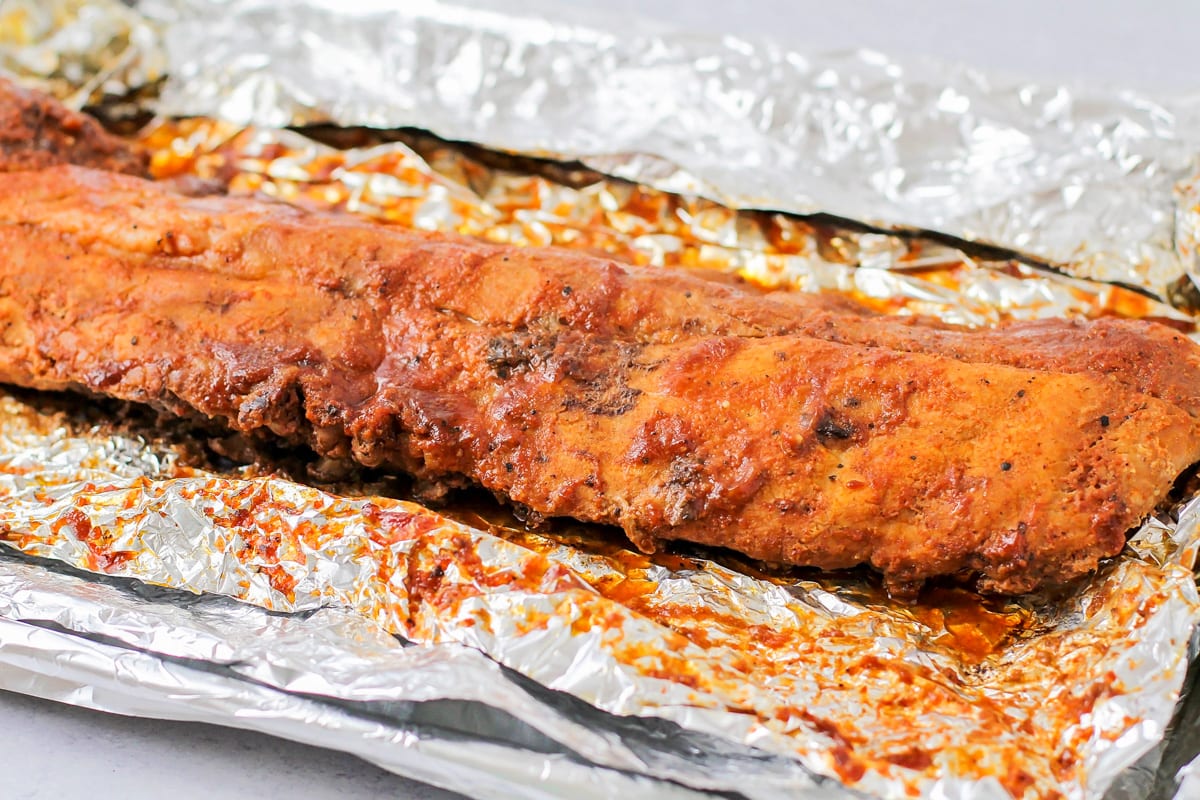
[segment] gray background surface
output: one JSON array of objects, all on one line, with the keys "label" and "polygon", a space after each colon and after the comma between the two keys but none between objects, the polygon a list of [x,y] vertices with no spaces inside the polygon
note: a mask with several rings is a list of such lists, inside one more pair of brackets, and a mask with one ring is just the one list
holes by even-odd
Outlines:
[{"label": "gray background surface", "polygon": [[[1200,24],[1200,1],[1162,0],[1136,4],[1123,0],[1008,0],[999,3],[976,0],[860,0],[844,3],[791,0],[714,1],[578,0],[574,2],[473,0],[481,5],[537,10],[550,17],[570,6],[592,13],[611,14],[633,27],[641,16],[658,26],[703,35],[731,34],[753,38],[768,37],[803,50],[869,47],[899,55],[928,55],[1037,79],[1105,87],[1125,86],[1160,92],[1200,92],[1195,40]],[[245,798],[336,798],[343,800],[389,797],[450,800],[451,794],[400,779],[348,755],[213,726],[123,718],[0,692],[0,731],[5,732],[4,769],[0,771],[0,800],[99,798],[116,797],[126,800],[218,800]]]}]

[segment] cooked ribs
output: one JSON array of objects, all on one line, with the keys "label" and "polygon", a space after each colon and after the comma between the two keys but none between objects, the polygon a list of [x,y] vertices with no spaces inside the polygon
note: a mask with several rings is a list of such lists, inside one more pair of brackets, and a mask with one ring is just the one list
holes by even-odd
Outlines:
[{"label": "cooked ribs", "polygon": [[44,94],[23,89],[0,77],[0,170],[24,170],[37,169],[59,164],[77,164],[117,172],[146,176],[149,165],[148,155],[122,140],[107,133],[96,120],[89,116],[68,109]]},{"label": "cooked ribs", "polygon": [[1198,349],[1175,331],[1149,323],[1121,321],[1027,323],[980,331],[831,310],[823,305],[757,295],[688,274],[641,268],[558,249],[524,249],[393,228],[247,198],[186,196],[142,179],[71,166],[0,176],[0,381],[36,388],[85,390],[214,420],[239,431],[309,446],[321,456],[410,473],[429,487],[481,486],[537,513],[619,525],[644,550],[675,539],[729,547],[764,561],[834,568],[871,564],[901,589],[942,574],[975,581],[985,590],[1015,594],[1070,580],[1122,549],[1126,532],[1163,500],[1176,477],[1200,456]]}]

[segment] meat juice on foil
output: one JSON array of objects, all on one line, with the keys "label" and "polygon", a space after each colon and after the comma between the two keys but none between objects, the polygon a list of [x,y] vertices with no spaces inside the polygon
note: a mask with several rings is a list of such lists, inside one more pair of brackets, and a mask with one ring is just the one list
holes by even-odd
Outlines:
[{"label": "meat juice on foil", "polygon": [[[868,579],[762,574],[749,565],[724,566],[693,555],[636,555],[604,535],[576,528],[543,536],[459,510],[460,524],[411,504],[379,498],[351,500],[268,476],[218,476],[177,466],[167,450],[151,459],[136,441],[78,433],[13,405],[8,418],[16,465],[4,527],[20,550],[87,569],[193,591],[227,594],[273,611],[352,608],[411,642],[468,644],[540,683],[615,714],[661,717],[694,730],[796,758],[810,770],[882,796],[939,790],[994,785],[1016,795],[1063,791],[1105,780],[1107,762],[1125,766],[1145,748],[1147,722],[1165,723],[1186,664],[1187,622],[1195,612],[1189,527],[1148,526],[1142,558],[1123,559],[1087,590],[1038,603],[1006,604],[954,590],[934,590],[917,607],[890,603]],[[875,270],[895,281],[873,294],[868,269],[852,269],[836,259],[854,240],[789,217],[732,213],[713,204],[585,174],[569,174],[577,188],[482,162],[433,139],[339,151],[287,131],[239,130],[208,120],[155,123],[141,133],[159,177],[195,176],[304,203],[342,208],[397,223],[451,229],[519,243],[573,244],[673,268],[711,269],[790,286],[829,286],[885,308],[963,314],[974,273],[986,275],[998,302],[974,304],[994,315],[1053,313],[1056,296],[1081,311],[1111,314],[1113,302],[1150,307],[1143,297],[1108,288],[1090,293],[1081,281],[983,269],[944,249],[910,274]],[[1129,632],[1169,621],[1171,663],[1138,652],[1147,644]],[[1174,686],[1143,709],[1101,712],[1107,705],[1142,706],[1150,684]],[[921,251],[916,243],[892,244],[896,253],[916,261]],[[56,439],[53,458],[30,453]],[[62,475],[43,467],[63,463]]]},{"label": "meat juice on foil", "polygon": [[899,60],[864,51],[815,54],[729,36],[706,42],[601,16],[585,17],[560,3],[518,11],[500,0],[478,0],[357,3],[351,11],[327,0],[289,3],[286,13],[265,0],[141,0],[136,7],[163,26],[169,80],[157,109],[172,115],[207,115],[273,127],[319,122],[387,128],[410,126],[504,150],[577,158],[606,173],[671,190],[704,195],[730,206],[829,214],[889,228],[927,230],[1006,247],[1087,277],[1148,287],[1155,294],[1196,302],[1188,270],[1176,247],[1174,184],[1194,174],[1200,149],[1200,97],[1158,97],[1127,91],[1093,91],[989,75],[928,60]]},{"label": "meat juice on foil", "polygon": [[[1139,797],[1154,789],[1156,756],[1186,673],[1198,603],[1193,576],[1198,506],[1186,500],[1143,526],[1126,552],[1092,579],[1058,595],[1003,602],[948,588],[928,590],[917,605],[892,603],[867,576],[775,573],[690,550],[644,557],[606,532],[571,526],[531,533],[494,508],[453,508],[440,513],[379,495],[376,485],[313,489],[270,471],[204,469],[178,457],[193,448],[97,421],[95,410],[22,395],[7,398],[0,449],[5,540],[24,554],[53,562],[0,561],[7,634],[0,642],[3,685],[114,710],[241,724],[358,753],[390,768],[480,796],[557,793],[579,781],[597,796],[716,790],[756,797],[836,796],[839,786],[880,797],[1099,797],[1117,781],[1113,796]],[[194,175],[295,202],[367,214],[390,223],[457,231],[501,241],[580,247],[778,291],[833,290],[889,313],[929,313],[973,325],[1004,318],[1063,314],[1153,316],[1188,324],[1185,314],[1136,292],[914,237],[897,237],[830,219],[738,211],[696,194],[680,195],[574,165],[536,163],[418,134],[311,129],[309,135],[202,119],[156,122],[141,131],[159,177]],[[192,614],[193,595],[232,597],[253,605]],[[175,63],[175,92],[209,85]],[[119,578],[181,591],[155,594]],[[65,576],[46,562],[85,570]],[[1158,288],[1140,272],[1136,286]]]}]

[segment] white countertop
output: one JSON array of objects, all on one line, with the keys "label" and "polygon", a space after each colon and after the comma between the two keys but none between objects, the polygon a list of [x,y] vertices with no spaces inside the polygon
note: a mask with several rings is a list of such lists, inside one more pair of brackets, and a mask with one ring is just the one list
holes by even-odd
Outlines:
[{"label": "white countertop", "polygon": [[406,780],[350,755],[278,739],[262,734],[204,724],[159,721],[113,715],[0,691],[0,730],[4,730],[4,767],[0,771],[0,797],[4,800],[73,800],[77,798],[135,800],[225,800],[290,798],[294,800],[379,800],[383,798],[411,798],[415,800],[453,800],[457,795]]},{"label": "white countertop", "polygon": [[[1002,4],[985,0],[860,0],[851,4],[806,0],[747,0],[742,3],[710,0],[574,0],[578,4],[631,21],[639,13],[688,32],[774,38],[802,49],[835,49],[865,46],[896,54],[924,54],[1049,81],[1182,92],[1200,90],[1194,43],[1200,24],[1200,4],[1192,0],[1168,0],[1135,5],[1124,0],[1008,0]],[[5,732],[4,767],[0,772],[0,800],[66,800],[115,797],[124,800],[168,800],[262,798],[363,800],[387,797],[447,800],[455,795],[398,778],[354,757],[247,732],[204,725],[119,717],[0,692],[0,730]],[[548,0],[509,3],[513,8],[555,9]],[[495,7],[500,0],[475,0]]]}]

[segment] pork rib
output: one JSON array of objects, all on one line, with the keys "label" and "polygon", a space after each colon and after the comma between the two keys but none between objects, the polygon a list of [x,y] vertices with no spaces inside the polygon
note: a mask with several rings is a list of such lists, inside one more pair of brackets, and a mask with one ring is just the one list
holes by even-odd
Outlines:
[{"label": "pork rib", "polygon": [[[308,445],[319,454],[402,471],[447,486],[476,484],[539,512],[619,525],[643,549],[676,539],[726,546],[763,560],[834,568],[870,563],[897,586],[944,574],[975,579],[988,591],[1021,592],[1075,578],[1122,548],[1125,533],[1161,501],[1176,476],[1200,455],[1187,381],[1157,380],[1154,364],[1113,371],[1120,354],[1097,358],[1096,328],[1062,323],[1013,346],[1003,333],[895,325],[855,314],[830,317],[683,274],[643,269],[560,250],[514,248],[390,228],[246,198],[188,197],[141,179],[70,166],[0,176],[0,381],[43,389],[80,389],[219,420],[233,429]],[[1157,326],[1122,324],[1109,343],[1127,356],[1149,343],[1181,364],[1195,363],[1192,343]],[[928,331],[958,344],[941,354]],[[889,330],[909,331],[892,345]]]},{"label": "pork rib", "polygon": [[73,164],[143,176],[148,173],[149,155],[125,141],[106,132],[94,118],[71,110],[44,94],[24,89],[0,77],[0,171],[32,170],[59,164]]}]

